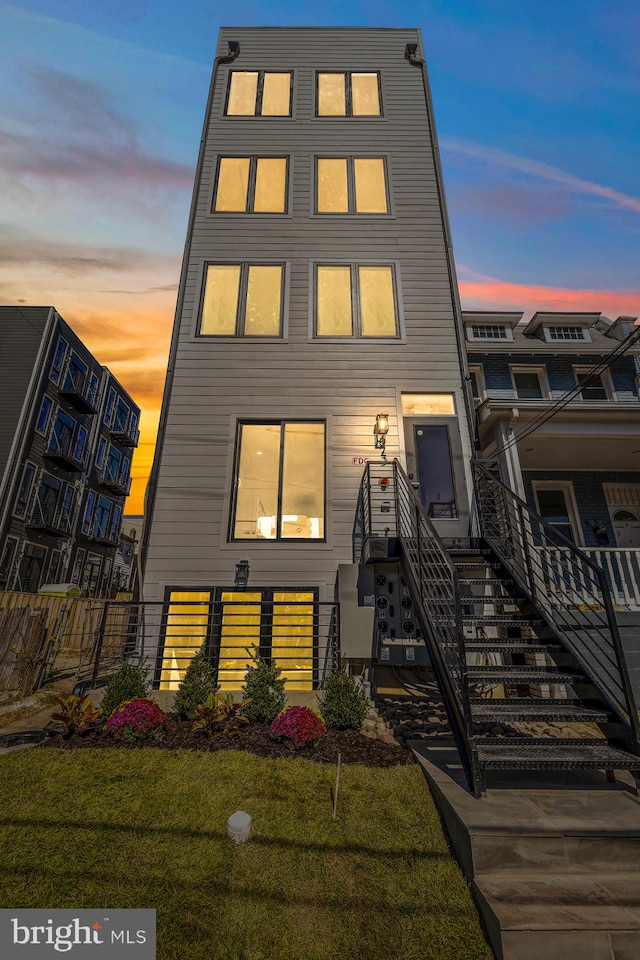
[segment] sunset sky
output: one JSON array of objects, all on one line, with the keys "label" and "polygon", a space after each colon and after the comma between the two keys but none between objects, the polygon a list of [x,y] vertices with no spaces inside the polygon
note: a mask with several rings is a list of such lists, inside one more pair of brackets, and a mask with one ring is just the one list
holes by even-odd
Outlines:
[{"label": "sunset sky", "polygon": [[446,0],[297,3],[295,7],[238,0],[231,6],[207,0],[26,0],[12,4],[0,4],[0,304],[54,305],[102,362],[110,367],[143,409],[141,443],[134,461],[134,484],[126,512],[139,514],[153,452],[196,159],[218,29],[223,25],[421,26],[435,107],[462,302],[467,309],[549,309],[601,311],[609,317],[640,314],[640,4],[635,0],[508,0]]}]

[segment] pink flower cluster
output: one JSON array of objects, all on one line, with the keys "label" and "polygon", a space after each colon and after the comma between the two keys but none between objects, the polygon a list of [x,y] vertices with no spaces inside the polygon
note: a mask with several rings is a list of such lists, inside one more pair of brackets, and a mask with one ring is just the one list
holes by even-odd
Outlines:
[{"label": "pink flower cluster", "polygon": [[316,744],[320,738],[326,734],[326,727],[322,718],[317,714],[307,707],[293,705],[278,715],[272,723],[270,729],[270,738],[284,742],[293,749]]},{"label": "pink flower cluster", "polygon": [[164,711],[152,700],[145,698],[137,698],[123,702],[117,706],[107,721],[106,726],[108,731],[114,738],[129,741],[142,740],[161,733],[161,728],[167,728],[167,717]]}]

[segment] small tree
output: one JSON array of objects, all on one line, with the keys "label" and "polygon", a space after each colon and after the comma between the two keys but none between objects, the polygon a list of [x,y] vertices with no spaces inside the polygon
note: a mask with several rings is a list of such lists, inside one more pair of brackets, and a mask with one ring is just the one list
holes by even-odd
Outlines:
[{"label": "small tree", "polygon": [[197,720],[197,707],[206,702],[209,695],[215,693],[218,687],[214,670],[205,652],[204,644],[189,664],[182,679],[179,684],[174,701],[174,709],[182,720]]},{"label": "small tree", "polygon": [[354,677],[349,676],[345,669],[338,669],[327,680],[318,701],[320,712],[328,728],[337,729],[349,729],[360,730],[364,719],[368,704],[366,697],[361,687]]},{"label": "small tree", "polygon": [[248,667],[242,689],[244,712],[249,718],[251,722],[258,722],[271,723],[279,713],[283,711],[286,703],[285,686],[285,680],[281,676],[281,669],[274,662],[270,662],[260,656],[257,646],[253,645],[249,651],[254,665]]},{"label": "small tree", "polygon": [[146,698],[149,687],[148,676],[150,669],[148,665],[136,665],[125,661],[116,674],[111,677],[107,683],[103,697],[100,703],[104,719],[108,719],[116,707],[125,701],[141,698]]}]

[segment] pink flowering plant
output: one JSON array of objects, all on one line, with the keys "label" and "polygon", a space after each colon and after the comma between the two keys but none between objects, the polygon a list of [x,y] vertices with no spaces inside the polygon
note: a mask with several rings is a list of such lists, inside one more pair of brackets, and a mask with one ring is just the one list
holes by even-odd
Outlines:
[{"label": "pink flowering plant", "polygon": [[269,734],[272,739],[283,742],[289,746],[291,750],[310,746],[316,746],[322,736],[326,735],[326,725],[320,716],[307,707],[301,706],[292,706],[280,713],[271,724]]},{"label": "pink flowering plant", "polygon": [[107,721],[106,726],[107,731],[117,740],[123,742],[136,743],[149,739],[160,740],[167,725],[167,717],[164,711],[152,700],[145,698],[136,698],[124,702],[117,706]]}]

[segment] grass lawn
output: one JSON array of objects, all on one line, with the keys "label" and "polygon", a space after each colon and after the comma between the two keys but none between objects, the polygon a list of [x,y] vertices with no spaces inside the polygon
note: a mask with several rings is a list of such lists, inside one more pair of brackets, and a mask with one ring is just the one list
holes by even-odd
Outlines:
[{"label": "grass lawn", "polygon": [[[299,759],[267,760],[237,750],[214,753],[121,749],[70,751],[31,748],[0,757],[0,907],[156,908],[158,960],[428,960],[489,960],[493,956],[484,939],[470,892],[449,849],[423,776],[416,765],[384,769],[342,766],[337,821],[331,818],[335,767]],[[255,833],[248,844],[236,845],[226,837],[226,818],[238,808],[251,814]]]}]

